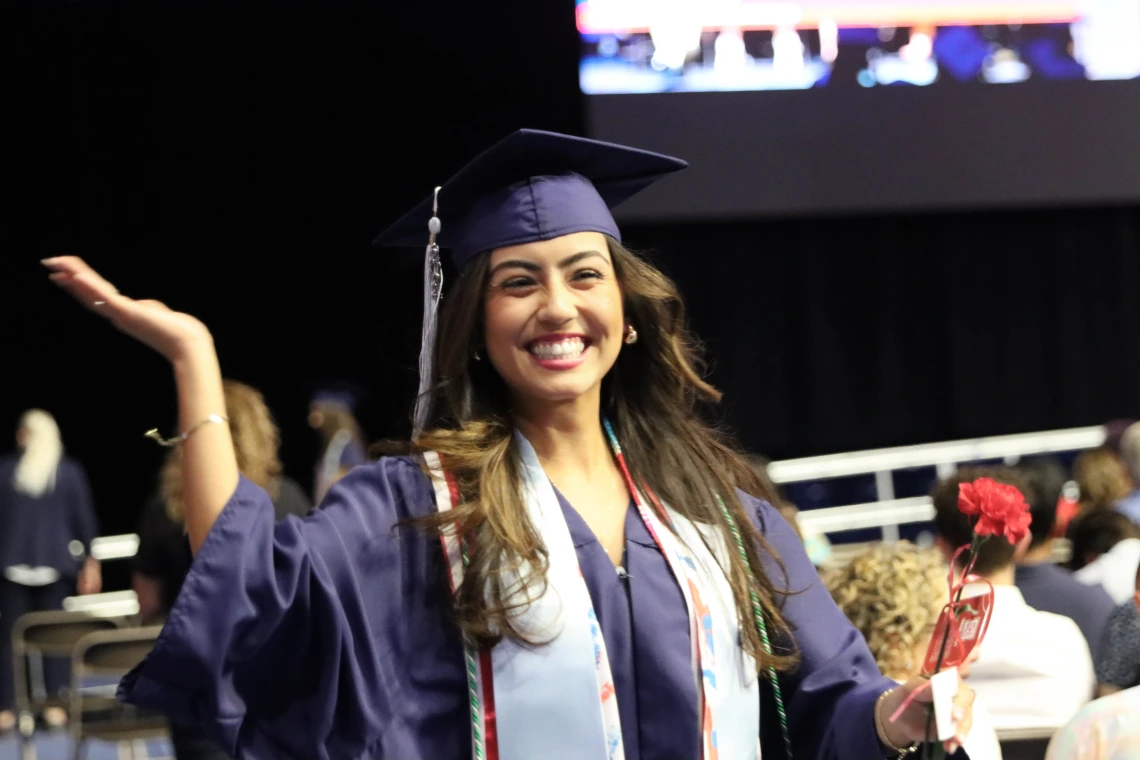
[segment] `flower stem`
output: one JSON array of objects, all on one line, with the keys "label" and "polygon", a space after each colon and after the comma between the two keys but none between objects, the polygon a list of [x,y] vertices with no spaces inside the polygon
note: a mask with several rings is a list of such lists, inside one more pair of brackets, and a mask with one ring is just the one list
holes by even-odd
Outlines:
[{"label": "flower stem", "polygon": [[[962,583],[958,584],[958,588],[950,606],[950,617],[940,645],[939,653],[934,670],[935,674],[940,672],[944,658],[948,641],[956,621],[958,606],[961,599],[965,584],[965,574],[972,566],[981,543],[976,533],[972,535],[970,550],[963,571]],[[927,748],[933,747],[933,760],[939,760],[946,755],[940,743],[924,742],[922,755],[925,760],[929,757]],[[928,710],[924,737],[928,739],[930,735],[934,720],[933,705]]]}]

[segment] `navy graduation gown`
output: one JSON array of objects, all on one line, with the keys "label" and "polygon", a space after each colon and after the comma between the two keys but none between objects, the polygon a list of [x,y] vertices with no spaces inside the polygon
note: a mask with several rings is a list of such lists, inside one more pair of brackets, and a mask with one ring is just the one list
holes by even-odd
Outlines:
[{"label": "navy graduation gown", "polygon": [[[439,541],[396,523],[434,512],[434,496],[425,473],[409,458],[395,457],[357,468],[334,486],[321,508],[303,519],[291,517],[275,525],[272,505],[265,492],[243,479],[202,545],[153,653],[121,682],[119,698],[202,726],[212,738],[237,757],[415,760],[462,759],[471,756],[464,659],[458,629],[449,618],[449,596]],[[690,760],[699,757],[697,694],[690,662],[689,626],[683,598],[664,559],[632,507],[626,519],[627,578],[621,579],[583,519],[559,496],[610,654],[628,760]],[[859,760],[882,757],[873,718],[875,699],[894,683],[881,676],[863,640],[831,600],[792,529],[772,507],[746,496],[761,529],[788,569],[784,610],[803,658],[801,668],[781,679],[797,759]],[[784,748],[770,689],[761,690],[761,738],[765,758],[784,758]],[[767,568],[779,586],[783,579],[772,561]]]}]

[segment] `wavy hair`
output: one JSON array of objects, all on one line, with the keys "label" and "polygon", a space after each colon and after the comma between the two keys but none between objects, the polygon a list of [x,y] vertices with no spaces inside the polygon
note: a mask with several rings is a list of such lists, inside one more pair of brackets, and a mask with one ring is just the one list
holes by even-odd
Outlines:
[{"label": "wavy hair", "polygon": [[[720,393],[703,379],[699,345],[687,328],[683,303],[677,287],[663,273],[612,239],[607,240],[627,319],[638,330],[640,341],[624,346],[602,385],[603,410],[615,427],[632,477],[692,522],[712,526],[729,549],[725,572],[733,591],[744,647],[762,667],[792,668],[798,657],[777,601],[781,593],[761,565],[761,553],[771,558],[787,580],[782,563],[753,524],[735,489],[778,503],[726,435],[702,421],[700,405],[720,400]],[[438,344],[431,401],[431,429],[414,439],[412,451],[437,450],[457,482],[463,503],[457,510],[415,521],[421,527],[437,533],[458,529],[471,543],[470,563],[455,599],[455,612],[465,640],[478,648],[491,647],[504,637],[532,643],[513,621],[514,613],[543,592],[548,564],[541,538],[529,522],[520,489],[520,471],[508,387],[488,362],[473,362],[474,352],[482,346],[484,297],[488,280],[489,254],[482,254],[464,269],[440,312],[440,334],[448,337]],[[757,594],[776,647],[772,656],[765,655],[754,621],[751,594]],[[747,563],[741,558],[717,499],[719,494],[744,537]],[[505,582],[526,567],[522,589]]]},{"label": "wavy hair", "polygon": [[[280,434],[261,393],[247,385],[228,379],[223,382],[225,405],[239,471],[248,479],[266,490],[275,501],[279,494],[282,465],[278,456]],[[169,518],[180,525],[184,522],[181,455],[177,447],[168,455],[160,477],[160,491]]]},{"label": "wavy hair", "polygon": [[882,673],[902,682],[918,673],[923,664],[915,661],[915,651],[931,637],[947,591],[947,569],[936,549],[921,549],[906,541],[894,543],[876,546],[858,555],[847,566],[829,569],[823,573],[823,580],[836,603],[852,623],[863,635]]}]

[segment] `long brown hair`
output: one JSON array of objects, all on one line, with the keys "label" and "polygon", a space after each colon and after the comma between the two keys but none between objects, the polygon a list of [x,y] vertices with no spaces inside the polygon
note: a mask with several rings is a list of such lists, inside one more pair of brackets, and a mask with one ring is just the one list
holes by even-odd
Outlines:
[{"label": "long brown hair", "polygon": [[[261,393],[249,386],[228,379],[223,382],[224,400],[239,471],[248,479],[266,490],[273,499],[278,498],[282,468],[278,454],[280,434]],[[169,518],[180,525],[184,522],[183,499],[180,449],[174,449],[168,456],[162,471],[160,490]]]},{"label": "long brown hair", "polygon": [[[759,532],[738,497],[736,487],[776,503],[727,436],[701,421],[699,405],[720,400],[720,393],[702,379],[699,346],[686,327],[684,304],[676,285],[657,269],[609,238],[609,250],[622,291],[626,319],[638,330],[640,341],[624,348],[602,384],[603,411],[613,423],[634,480],[651,488],[670,507],[694,522],[714,526],[729,549],[726,575],[733,589],[744,647],[762,667],[790,668],[797,661],[794,645],[777,604],[778,590],[762,567],[758,545],[784,571],[783,565]],[[463,503],[457,510],[415,521],[434,533],[457,530],[469,540],[470,560],[455,602],[456,617],[466,640],[477,648],[493,647],[503,636],[534,644],[512,619],[513,613],[543,592],[548,559],[541,540],[528,520],[519,487],[520,476],[508,388],[488,362],[472,360],[483,336],[483,308],[490,258],[484,253],[465,268],[440,312],[440,334],[448,337],[438,344],[432,398],[432,428],[414,440],[412,451],[437,450],[457,482]],[[770,632],[777,644],[772,656],[765,654],[755,625],[751,594],[757,593]],[[743,562],[717,500],[719,494],[744,537],[748,563]],[[505,581],[525,566],[524,588],[513,588]]]}]

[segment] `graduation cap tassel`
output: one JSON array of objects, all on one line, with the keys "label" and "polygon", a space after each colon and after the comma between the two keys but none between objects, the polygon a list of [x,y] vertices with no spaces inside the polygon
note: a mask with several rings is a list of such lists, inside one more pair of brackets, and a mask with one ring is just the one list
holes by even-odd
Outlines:
[{"label": "graduation cap tassel", "polygon": [[441,229],[441,222],[438,216],[438,197],[441,188],[437,187],[434,192],[432,216],[429,222],[429,240],[425,253],[424,278],[424,304],[419,363],[419,386],[414,411],[415,436],[424,432],[428,426],[431,409],[431,391],[433,376],[433,358],[438,326],[438,308],[442,292],[443,276],[439,247],[436,243],[436,237]]}]

